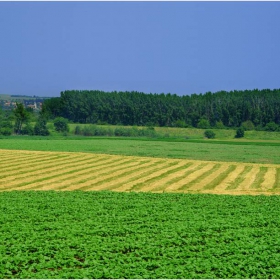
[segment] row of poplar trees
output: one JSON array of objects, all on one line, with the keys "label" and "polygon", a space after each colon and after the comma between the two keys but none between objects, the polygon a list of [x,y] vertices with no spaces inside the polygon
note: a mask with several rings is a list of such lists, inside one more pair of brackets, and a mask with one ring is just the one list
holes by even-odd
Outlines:
[{"label": "row of poplar trees", "polygon": [[199,124],[203,121],[213,127],[219,124],[226,127],[239,127],[244,122],[249,121],[255,126],[264,127],[270,122],[280,125],[280,89],[271,90],[267,89],[262,90],[254,89],[255,90],[235,91],[221,91],[214,93],[208,92],[204,94],[196,94],[180,96],[173,94],[147,94],[135,91],[129,92],[105,92],[96,90],[92,91],[86,90],[69,90],[62,92],[60,97],[48,99],[43,103],[43,110],[50,118],[63,117],[77,123],[101,123],[131,125],[179,126],[186,126],[199,127]]}]

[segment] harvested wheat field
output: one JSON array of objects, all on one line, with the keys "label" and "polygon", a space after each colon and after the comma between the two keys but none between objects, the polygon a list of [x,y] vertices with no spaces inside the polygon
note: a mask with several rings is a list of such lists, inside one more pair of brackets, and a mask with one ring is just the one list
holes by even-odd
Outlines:
[{"label": "harvested wheat field", "polygon": [[96,191],[100,190],[127,191],[171,192],[194,193],[233,194],[249,194],[253,195],[262,194],[280,194],[280,165],[225,162],[204,161],[160,158],[125,156],[101,154],[81,153],[52,152],[9,150],[0,150],[0,191],[25,190],[52,190],[69,191],[73,190]]}]

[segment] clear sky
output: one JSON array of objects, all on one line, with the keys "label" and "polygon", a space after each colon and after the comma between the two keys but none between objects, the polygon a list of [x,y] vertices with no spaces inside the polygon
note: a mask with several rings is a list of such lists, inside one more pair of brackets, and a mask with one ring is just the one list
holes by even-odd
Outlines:
[{"label": "clear sky", "polygon": [[61,91],[75,89],[114,91],[137,91],[149,93],[169,93],[181,95],[211,91],[280,88],[280,2],[0,2],[0,94],[19,94],[45,96],[59,96]]}]

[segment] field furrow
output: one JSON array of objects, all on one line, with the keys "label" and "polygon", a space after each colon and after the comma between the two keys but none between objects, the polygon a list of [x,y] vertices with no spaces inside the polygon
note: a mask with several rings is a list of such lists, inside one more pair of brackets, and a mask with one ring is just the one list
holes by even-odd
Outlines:
[{"label": "field furrow", "polygon": [[196,182],[192,184],[192,186],[188,188],[191,191],[196,191],[204,189],[205,187],[206,186],[216,178],[222,173],[226,171],[228,169],[228,165],[227,164],[219,165],[221,164],[216,164],[213,168],[204,174],[200,177],[197,178]]},{"label": "field furrow", "polygon": [[60,152],[48,152],[5,150],[0,150],[0,191],[23,190],[51,190],[70,191],[74,190],[93,191],[104,190],[146,192],[190,192],[224,194],[249,194],[253,195],[260,194],[280,194],[280,165],[227,162],[202,161],[194,160],[156,158],[99,154]]},{"label": "field furrow", "polygon": [[170,192],[175,191],[182,187],[186,182],[186,178],[196,171],[200,170],[201,169],[205,166],[206,166],[206,163],[194,162],[191,166],[181,173],[175,178],[170,180],[169,184],[166,186],[165,191]]},{"label": "field furrow", "polygon": [[170,186],[172,184],[181,180],[184,176],[185,178],[188,171],[188,175],[194,167],[194,162],[186,162],[179,168],[176,171],[172,170],[167,176],[163,178],[158,182],[155,185],[152,191],[155,192],[166,191],[166,188]]},{"label": "field furrow", "polygon": [[[40,181],[41,182],[45,183],[47,179],[54,178],[61,176],[61,173],[72,172],[74,172],[80,169],[84,171],[84,168],[85,164],[89,163],[89,164],[93,162],[94,163],[96,162],[96,158],[90,158],[86,160],[78,161],[77,158],[73,158],[70,160],[66,163],[61,164],[59,167],[57,166],[45,169],[42,169],[41,173],[40,173],[35,176],[26,177],[25,179],[21,179],[20,177],[19,181],[16,176],[13,181],[9,182],[6,182],[6,183],[2,185],[6,188],[6,187],[21,188],[26,187],[30,187],[35,184],[35,187],[39,186]],[[28,174],[28,172],[26,169],[26,174]]]},{"label": "field furrow", "polygon": [[193,186],[195,184],[200,182],[203,178],[212,173],[214,168],[216,168],[220,166],[219,164],[210,163],[204,166],[200,169],[192,173],[187,177],[186,177],[181,186],[179,186],[177,190],[183,191],[187,190]]},{"label": "field furrow", "polygon": [[274,184],[275,184],[276,176],[276,168],[268,167],[268,169],[264,176],[264,180],[261,185],[261,190],[265,191],[270,190],[272,189]]},{"label": "field furrow", "polygon": [[240,165],[236,166],[235,170],[234,170],[229,174],[228,175],[225,179],[218,184],[217,185],[215,189],[222,192],[226,190],[240,175],[244,170],[245,166],[243,165]]},{"label": "field furrow", "polygon": [[141,169],[136,174],[132,174],[132,176],[129,176],[125,178],[124,182],[121,182],[117,181],[112,187],[113,190],[118,191],[130,191],[133,186],[133,184],[136,184],[137,180],[138,180],[156,171],[161,169],[161,166],[164,166],[165,162],[165,160],[153,160],[151,163],[151,165]]},{"label": "field furrow", "polygon": [[275,182],[273,185],[272,190],[275,191],[280,191],[280,167],[278,167],[277,169],[276,167]]},{"label": "field furrow", "polygon": [[[115,176],[120,176],[120,174],[126,172],[126,170],[128,166],[118,167],[118,168],[105,172],[103,171],[101,175],[104,175],[100,178],[96,176],[95,177],[95,178],[84,183],[80,185],[83,188],[81,189],[94,190],[99,190],[100,185],[105,182],[103,181],[109,179],[113,180],[118,177]],[[134,168],[137,169],[139,168],[139,162],[136,162]],[[112,171],[113,171],[114,174],[112,174]],[[73,189],[72,187],[71,189]]]},{"label": "field furrow", "polygon": [[11,173],[10,169],[9,171],[1,172],[0,179],[0,183],[4,181],[6,183],[10,181],[19,180],[21,180],[22,183],[26,177],[28,182],[32,176],[36,176],[37,175],[41,176],[46,173],[48,174],[49,173],[53,171],[58,169],[58,167],[64,167],[64,169],[68,165],[72,163],[75,163],[79,157],[77,156],[66,160],[67,164],[65,164],[65,159],[51,159],[47,161],[41,161],[41,159],[36,159],[38,160],[31,164],[28,164],[28,166],[22,165],[19,167],[16,166],[16,171],[11,174]]},{"label": "field furrow", "polygon": [[258,166],[253,166],[253,167],[248,175],[245,179],[236,189],[236,191],[240,192],[241,191],[248,191],[251,187],[256,179],[257,175],[259,172],[260,171]]},{"label": "field furrow", "polygon": [[151,167],[156,165],[158,164],[157,160],[156,162],[150,161],[146,161],[143,163],[136,166],[135,170],[129,169],[125,172],[125,175],[114,177],[114,179],[104,184],[104,183],[99,187],[103,190],[114,190],[119,188],[119,187],[132,182],[134,178],[139,178],[140,174],[142,174],[148,170],[150,170]]},{"label": "field furrow", "polygon": [[156,189],[160,189],[163,184],[170,179],[170,175],[177,172],[177,171],[181,171],[182,169],[186,169],[189,165],[189,163],[184,162],[186,161],[180,161],[182,162],[178,162],[176,165],[169,168],[165,171],[157,176],[155,176],[149,180],[148,180],[145,182],[145,186],[140,190],[145,191],[153,191]]},{"label": "field furrow", "polygon": [[[51,189],[56,189],[54,182],[61,182],[70,177],[70,176],[75,177],[79,176],[79,171],[83,174],[88,172],[88,170],[85,170],[85,164],[87,164],[83,161],[79,163],[77,163],[74,165],[68,166],[68,168],[62,168],[57,171],[52,173],[52,175],[46,177],[40,178],[40,177],[34,181],[33,181],[29,184],[24,186],[20,185],[20,189],[23,190],[37,189],[45,186],[47,190],[50,186],[51,184]],[[95,166],[99,166],[98,170],[99,169],[102,169],[107,168],[107,164],[104,164],[104,166],[100,166],[100,162],[96,162],[96,159],[94,159],[89,162],[89,164],[93,163],[95,168]],[[128,160],[124,160],[116,159],[117,163],[114,162],[114,164],[119,166],[119,164],[123,164],[122,163],[127,161]],[[14,189],[13,187],[12,190]]]},{"label": "field furrow", "polygon": [[178,164],[178,161],[172,162],[167,162],[161,169],[157,170],[146,176],[141,178],[142,179],[135,181],[137,182],[133,182],[132,181],[133,185],[130,190],[137,191],[146,191],[149,189],[149,185],[156,180],[157,180],[157,178],[163,175],[171,169],[176,169],[176,165]]},{"label": "field furrow", "polygon": [[[29,166],[34,163],[38,164],[38,161],[45,162],[49,161],[53,162],[53,160],[58,158],[58,157],[54,155],[55,156],[46,155],[42,155],[42,157],[38,158],[38,156],[30,157],[25,157],[18,160],[16,159],[11,159],[7,161],[0,167],[3,172],[5,171],[10,172],[11,170],[15,170],[15,168],[24,168],[26,167],[26,163],[28,163]],[[1,161],[2,163],[2,159],[1,157]]]},{"label": "field furrow", "polygon": [[208,177],[209,181],[209,183],[206,183],[204,187],[203,186],[203,190],[208,190],[215,189],[219,184],[225,180],[225,178],[228,178],[229,174],[232,174],[234,170],[235,170],[237,166],[235,165],[230,165],[228,166],[224,165],[223,167],[218,170],[218,174],[213,173]]},{"label": "field furrow", "polygon": [[[247,166],[243,165],[243,166],[243,170],[240,172],[226,189],[228,191],[234,190],[238,188],[238,187],[246,178],[250,176],[250,173],[253,167],[254,166]],[[238,166],[242,166],[242,165],[240,165]]]},{"label": "field furrow", "polygon": [[108,169],[104,170],[104,168],[97,170],[96,169],[93,173],[94,175],[87,176],[78,178],[78,183],[72,182],[64,186],[63,190],[84,190],[97,189],[107,185],[107,182],[109,182],[118,176],[122,176],[120,175],[125,172],[130,172],[132,171],[140,165],[145,163],[146,162],[137,163],[133,160],[132,160],[124,162],[124,163],[120,165],[119,163],[116,167],[111,167],[109,172],[108,173]]}]

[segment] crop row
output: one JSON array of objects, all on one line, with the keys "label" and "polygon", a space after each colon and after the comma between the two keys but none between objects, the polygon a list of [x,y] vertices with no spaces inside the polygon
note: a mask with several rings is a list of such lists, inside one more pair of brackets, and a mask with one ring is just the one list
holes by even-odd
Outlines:
[{"label": "crop row", "polygon": [[15,190],[98,190],[167,192],[192,192],[226,194],[263,194],[280,193],[280,165],[221,162],[217,162],[175,159],[169,159],[125,156],[79,153],[43,152],[8,150],[0,150],[1,161],[0,166],[0,191]]},{"label": "crop row", "polygon": [[57,192],[51,191],[22,192],[0,192],[0,223],[1,227],[0,266],[0,279],[7,279],[121,279],[176,279],[264,279],[280,279],[280,243],[279,239],[280,215],[280,196],[237,196],[198,194],[151,193],[97,192]]}]

